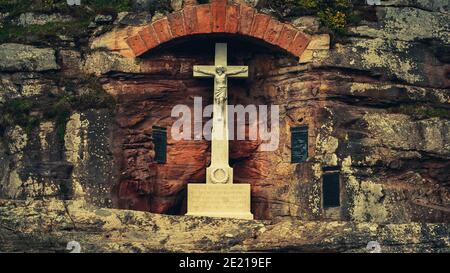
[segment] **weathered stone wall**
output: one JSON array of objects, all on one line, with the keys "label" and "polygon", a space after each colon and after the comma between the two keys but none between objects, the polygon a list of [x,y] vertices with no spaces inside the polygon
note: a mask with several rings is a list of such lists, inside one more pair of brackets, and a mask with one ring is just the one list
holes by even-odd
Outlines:
[{"label": "weathered stone wall", "polygon": [[[311,41],[298,62],[294,57],[252,41],[233,37],[234,45],[240,51],[230,53],[233,64],[247,64],[252,68],[250,80],[232,83],[230,94],[232,102],[244,104],[257,102],[278,104],[281,108],[281,125],[280,148],[276,152],[264,153],[256,151],[259,143],[233,142],[231,155],[237,182],[252,183],[253,211],[259,219],[269,219],[280,216],[294,216],[304,220],[330,219],[402,223],[414,221],[429,222],[448,222],[450,216],[449,169],[450,165],[449,30],[449,10],[447,1],[397,1],[386,1],[378,7],[357,6],[368,16],[342,36],[335,37],[323,31],[316,17],[284,18],[301,31],[311,35]],[[21,117],[15,109],[26,116],[22,118],[3,118],[0,146],[0,197],[8,199],[85,199],[97,205],[180,215],[185,209],[185,185],[189,182],[203,182],[209,154],[208,142],[177,143],[170,141],[168,163],[164,165],[155,165],[151,132],[152,125],[169,126],[175,121],[170,116],[171,107],[180,103],[192,104],[192,96],[199,95],[210,101],[210,82],[191,79],[192,65],[211,62],[211,54],[198,55],[194,52],[180,52],[180,45],[174,44],[136,58],[120,55],[124,39],[163,15],[156,13],[153,17],[147,12],[138,12],[98,15],[81,34],[50,35],[49,39],[25,40],[28,45],[8,41],[0,46],[0,105],[3,117]],[[343,206],[336,212],[322,209],[321,180],[324,166],[336,166],[340,171],[343,189],[341,194]],[[303,164],[290,164],[290,126],[309,125],[310,158]],[[11,18],[0,15],[0,23],[40,25],[42,20],[70,23],[68,16],[15,15]],[[98,89],[103,89],[115,99],[116,105],[106,105],[95,95]],[[268,11],[262,0],[256,7],[262,12]],[[69,101],[69,115],[59,109]],[[183,6],[174,3],[175,11]],[[192,46],[187,40],[183,45]]]}]

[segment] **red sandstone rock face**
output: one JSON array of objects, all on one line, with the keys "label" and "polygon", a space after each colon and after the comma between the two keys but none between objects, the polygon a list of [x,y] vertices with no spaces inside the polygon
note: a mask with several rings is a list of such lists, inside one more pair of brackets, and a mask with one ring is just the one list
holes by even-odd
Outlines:
[{"label": "red sandstone rock face", "polygon": [[[202,170],[206,163],[206,151],[208,147],[208,143],[192,143],[188,141],[174,143],[171,139],[169,133],[167,164],[155,164],[152,137],[152,125],[169,128],[175,120],[171,115],[172,107],[178,104],[190,104],[189,95],[204,91],[203,87],[186,87],[185,81],[171,80],[148,81],[138,80],[140,81],[129,82],[122,86],[122,94],[119,99],[120,103],[118,117],[120,135],[117,139],[118,150],[123,146],[122,161],[122,177],[119,189],[119,196],[121,205],[132,209],[147,210],[160,213],[167,213],[173,206],[182,201],[182,197],[177,196],[183,191],[186,182],[196,180],[195,175]],[[140,90],[145,90],[145,94],[139,95]]]},{"label": "red sandstone rock face", "polygon": [[[421,161],[421,157],[447,153],[441,147],[436,143],[422,144],[409,138],[420,139],[416,132],[436,129],[434,120],[416,121],[405,115],[396,115],[389,108],[383,109],[378,105],[411,100],[409,87],[381,85],[371,77],[329,69],[300,72],[297,60],[244,40],[234,40],[226,36],[229,47],[229,63],[235,65],[249,65],[251,78],[244,80],[230,80],[229,104],[275,104],[280,106],[280,147],[274,152],[260,152],[261,141],[243,141],[235,140],[230,142],[230,164],[234,169],[234,183],[250,183],[252,191],[252,211],[257,219],[269,219],[279,216],[295,216],[304,219],[335,219],[382,222],[443,221],[449,217],[445,210],[450,198],[447,188],[448,177],[445,172],[448,162],[439,158]],[[153,52],[142,58],[140,75],[111,74],[108,84],[118,96],[117,127],[114,134],[115,156],[121,175],[117,186],[118,207],[168,214],[184,214],[186,210],[186,184],[191,183],[204,183],[210,155],[210,143],[206,141],[174,141],[168,131],[167,164],[154,163],[154,149],[152,141],[152,126],[170,127],[177,119],[171,117],[172,106],[183,104],[193,108],[194,97],[202,97],[204,105],[212,103],[212,80],[192,78],[192,66],[198,64],[213,64],[214,44],[220,37],[204,37]],[[322,168],[326,166],[337,166],[341,174],[341,207],[335,216],[322,207]],[[308,125],[309,157],[307,163],[291,164],[291,126]],[[400,132],[397,126],[405,126]],[[359,93],[356,98],[352,92]],[[390,136],[394,129],[397,133]]]},{"label": "red sandstone rock face", "polygon": [[[172,108],[176,105],[181,104],[189,106],[193,114],[194,97],[202,97],[204,106],[212,103],[213,84],[211,80],[194,79],[191,75],[193,64],[211,64],[213,56],[198,57],[200,53],[186,53],[192,55],[177,59],[170,56],[149,57],[144,65],[150,73],[148,77],[116,81],[112,83],[118,95],[117,129],[115,135],[115,153],[120,163],[121,174],[118,190],[118,205],[122,208],[141,210],[159,213],[184,214],[186,210],[186,184],[191,183],[204,183],[206,179],[206,170],[210,161],[210,142],[205,140],[199,141],[176,141],[172,139],[170,128],[177,118],[171,117]],[[258,186],[265,187],[265,180],[274,169],[266,154],[259,152],[260,140],[230,140],[230,164],[234,167],[235,183],[249,183],[253,184],[254,204],[257,218],[267,218],[267,205],[257,205],[268,201],[264,197],[258,198],[259,194],[265,194]],[[251,80],[230,80],[229,101],[232,105],[265,104],[268,97],[264,91],[251,91],[260,88]],[[158,164],[154,162],[154,147],[152,141],[152,126],[168,127],[167,164]],[[230,58],[230,63],[235,65],[244,64],[242,59],[247,53],[243,52]],[[270,69],[267,65],[258,67],[259,71]],[[229,47],[231,52],[239,52],[238,48]],[[167,76],[166,71],[178,71]],[[210,119],[203,118],[203,126]],[[245,126],[246,136],[249,132],[249,128]]]}]

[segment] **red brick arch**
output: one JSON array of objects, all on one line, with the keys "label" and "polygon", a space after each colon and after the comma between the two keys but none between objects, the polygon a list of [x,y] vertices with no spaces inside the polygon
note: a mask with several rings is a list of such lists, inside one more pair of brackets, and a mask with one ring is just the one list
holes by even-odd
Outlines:
[{"label": "red brick arch", "polygon": [[262,40],[285,50],[296,56],[300,56],[306,48],[310,40],[309,36],[300,31],[296,30],[292,25],[281,22],[265,14],[259,13],[253,8],[248,6],[235,4],[228,4],[226,0],[212,0],[210,4],[192,5],[187,6],[182,10],[171,14],[146,26],[136,34],[126,39],[126,42],[133,52],[135,56],[139,56],[156,47],[171,40],[185,36],[201,34],[222,33],[247,36]]}]

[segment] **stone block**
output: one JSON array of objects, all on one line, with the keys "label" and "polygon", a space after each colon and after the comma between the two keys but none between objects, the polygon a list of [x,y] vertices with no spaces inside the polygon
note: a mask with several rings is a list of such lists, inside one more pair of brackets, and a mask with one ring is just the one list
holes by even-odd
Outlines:
[{"label": "stone block", "polygon": [[171,30],[173,37],[177,37],[184,36],[186,33],[184,25],[183,13],[181,12],[176,12],[169,15],[168,18]]},{"label": "stone block", "polygon": [[228,33],[235,33],[238,31],[239,23],[239,6],[235,5],[229,5],[227,6],[226,15],[226,22],[225,31]]},{"label": "stone block", "polygon": [[280,22],[274,19],[271,19],[267,28],[266,32],[263,39],[270,43],[275,43],[275,42],[279,36],[283,28],[283,24]]},{"label": "stone block", "polygon": [[226,1],[213,1],[211,5],[211,10],[213,22],[213,32],[225,32],[226,18],[226,13],[227,9],[226,5]]},{"label": "stone block", "polygon": [[156,47],[159,43],[158,37],[157,36],[152,26],[150,25],[148,26],[139,32],[139,34],[141,38],[144,42],[148,50],[149,49]]},{"label": "stone block", "polygon": [[246,35],[249,35],[251,31],[252,27],[253,19],[255,12],[256,11],[252,8],[247,6],[241,6],[240,9],[239,28],[239,33]]},{"label": "stone block", "polygon": [[287,25],[284,25],[284,26],[276,42],[276,44],[283,48],[288,49],[297,34],[297,32],[294,28]]},{"label": "stone block", "polygon": [[252,36],[259,38],[263,38],[270,21],[270,16],[263,14],[257,14],[254,19],[253,22],[251,33]]},{"label": "stone block", "polygon": [[197,11],[195,6],[186,6],[183,10],[184,19],[184,23],[186,34],[193,34],[198,33],[198,28]]},{"label": "stone block", "polygon": [[146,51],[147,49],[147,48],[144,42],[140,36],[138,35],[130,37],[126,40],[126,41],[129,46],[132,50],[135,55],[140,55]]},{"label": "stone block", "polygon": [[295,56],[299,56],[303,53],[307,46],[310,40],[309,39],[307,36],[300,32],[298,32],[298,33],[296,36],[288,49],[288,51],[295,55]]},{"label": "stone block", "polygon": [[164,18],[154,22],[152,25],[158,38],[160,43],[162,43],[168,41],[173,37],[171,32],[169,22],[167,18]]},{"label": "stone block", "polygon": [[213,184],[188,184],[188,211],[187,215],[196,216],[204,216],[222,218],[254,219],[250,211],[251,197],[250,184],[223,184],[219,185]]},{"label": "stone block", "polygon": [[198,31],[201,33],[211,33],[212,29],[212,22],[211,9],[211,5],[207,4],[209,5],[201,5],[197,6],[197,13]]}]

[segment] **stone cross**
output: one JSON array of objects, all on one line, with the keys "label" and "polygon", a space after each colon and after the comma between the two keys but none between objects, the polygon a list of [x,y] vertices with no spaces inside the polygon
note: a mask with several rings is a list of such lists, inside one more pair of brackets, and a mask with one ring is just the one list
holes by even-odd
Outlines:
[{"label": "stone cross", "polygon": [[216,43],[215,66],[194,66],[194,77],[205,77],[214,78],[214,103],[211,158],[211,165],[207,170],[207,184],[233,184],[233,171],[229,164],[228,109],[228,78],[248,78],[248,66],[228,66],[227,61],[227,43]]},{"label": "stone cross", "polygon": [[248,77],[248,67],[244,66],[228,66],[227,61],[227,44],[223,43],[216,43],[215,66],[194,66],[194,77],[205,77],[214,78],[214,110],[212,140],[211,164],[207,171],[207,183],[192,183],[188,184],[187,203],[187,215],[196,216],[202,216],[226,218],[253,219],[251,211],[251,185],[242,183],[233,184],[233,170],[229,165],[228,110],[228,77],[234,77],[243,78]]}]

